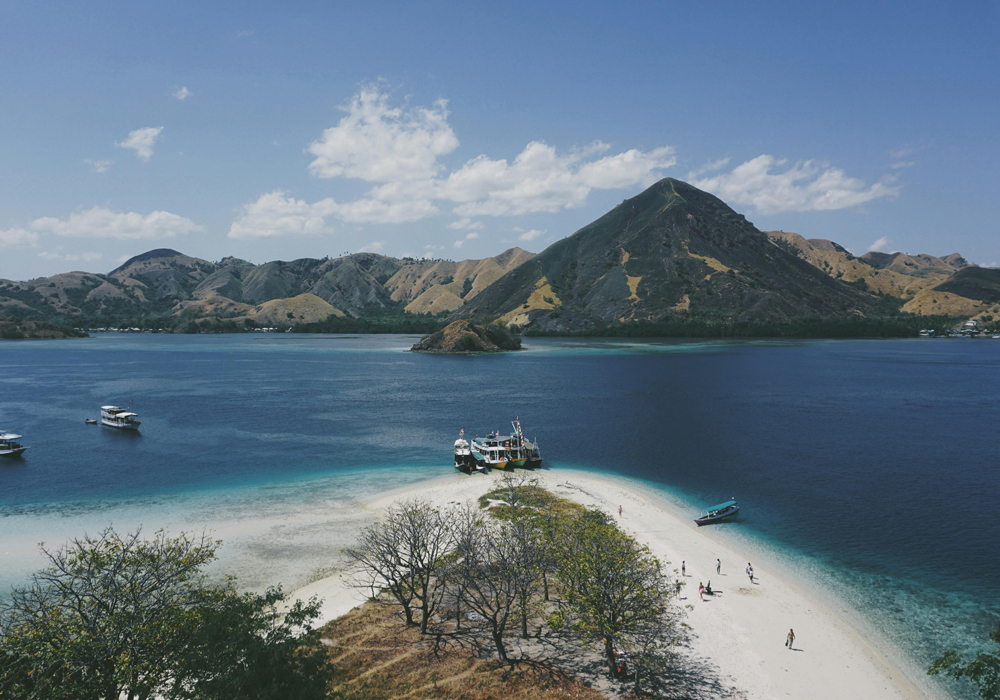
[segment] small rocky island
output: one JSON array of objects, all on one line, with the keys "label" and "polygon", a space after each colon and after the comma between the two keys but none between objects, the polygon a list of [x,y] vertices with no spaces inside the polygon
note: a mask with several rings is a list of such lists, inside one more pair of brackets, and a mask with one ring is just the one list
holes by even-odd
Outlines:
[{"label": "small rocky island", "polygon": [[419,352],[449,354],[488,353],[521,350],[521,337],[502,323],[481,324],[466,320],[459,320],[452,323],[441,330],[425,337],[411,348],[411,352]]},{"label": "small rocky island", "polygon": [[89,337],[87,333],[77,329],[69,328],[42,321],[24,321],[14,318],[0,318],[0,340],[43,339],[61,339],[66,338]]}]

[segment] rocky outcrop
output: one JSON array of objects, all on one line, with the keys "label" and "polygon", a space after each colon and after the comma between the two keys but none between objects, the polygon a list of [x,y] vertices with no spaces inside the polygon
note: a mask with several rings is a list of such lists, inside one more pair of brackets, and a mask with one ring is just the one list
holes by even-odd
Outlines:
[{"label": "rocky outcrop", "polygon": [[478,324],[468,320],[461,320],[452,323],[443,329],[424,338],[410,349],[414,352],[457,354],[486,353],[521,350],[521,337],[502,324]]}]

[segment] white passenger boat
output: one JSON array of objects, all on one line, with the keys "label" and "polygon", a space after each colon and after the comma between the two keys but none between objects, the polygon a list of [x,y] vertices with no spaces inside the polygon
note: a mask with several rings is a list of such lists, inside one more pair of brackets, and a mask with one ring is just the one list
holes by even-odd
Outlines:
[{"label": "white passenger boat", "polygon": [[7,457],[17,457],[23,454],[28,449],[18,442],[22,436],[20,435],[0,431],[0,456]]},{"label": "white passenger boat", "polygon": [[[535,468],[540,467],[543,461],[536,440],[534,443],[524,438],[519,420],[517,419],[511,423],[514,430],[510,435],[502,435],[496,431],[484,437],[476,437],[469,446],[472,460],[480,470],[515,468],[520,467]],[[456,467],[459,466],[456,450]]]},{"label": "white passenger boat", "polygon": [[141,424],[136,413],[127,410],[116,406],[101,406],[101,424],[113,428],[128,430],[137,430]]}]

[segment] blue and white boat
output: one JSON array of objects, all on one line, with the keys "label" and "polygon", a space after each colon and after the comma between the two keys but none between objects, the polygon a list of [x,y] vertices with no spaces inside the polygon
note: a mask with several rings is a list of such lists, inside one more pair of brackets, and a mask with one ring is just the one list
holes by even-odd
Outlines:
[{"label": "blue and white boat", "polygon": [[732,500],[712,506],[704,510],[700,518],[695,519],[696,524],[699,526],[730,519],[736,516],[739,511],[739,507],[734,497]]}]

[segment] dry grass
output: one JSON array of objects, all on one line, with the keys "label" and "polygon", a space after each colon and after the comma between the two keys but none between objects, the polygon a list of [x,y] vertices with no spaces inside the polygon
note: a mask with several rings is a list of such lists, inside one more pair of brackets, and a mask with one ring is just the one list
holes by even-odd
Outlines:
[{"label": "dry grass", "polygon": [[547,661],[521,661],[510,666],[500,663],[470,641],[450,635],[428,635],[422,638],[417,628],[405,626],[390,606],[368,603],[323,627],[323,638],[337,670],[333,685],[334,697],[344,700],[388,700],[392,698],[434,698],[474,700],[550,700],[572,698],[596,700],[604,696],[575,676],[560,670]]}]

